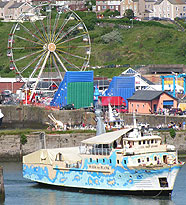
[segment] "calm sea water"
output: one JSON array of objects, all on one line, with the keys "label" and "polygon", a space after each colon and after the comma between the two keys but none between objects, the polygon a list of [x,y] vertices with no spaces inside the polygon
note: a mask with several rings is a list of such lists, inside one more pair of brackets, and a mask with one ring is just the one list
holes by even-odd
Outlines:
[{"label": "calm sea water", "polygon": [[104,205],[186,205],[186,165],[182,168],[177,177],[175,185],[171,199],[165,198],[142,197],[128,196],[116,196],[96,194],[89,194],[57,190],[53,189],[40,187],[37,183],[33,182],[27,180],[22,177],[22,164],[20,163],[8,162],[10,163],[0,163],[4,169],[5,198],[4,205],[54,205],[56,204],[75,205],[79,204],[84,205],[95,205],[99,204]]}]

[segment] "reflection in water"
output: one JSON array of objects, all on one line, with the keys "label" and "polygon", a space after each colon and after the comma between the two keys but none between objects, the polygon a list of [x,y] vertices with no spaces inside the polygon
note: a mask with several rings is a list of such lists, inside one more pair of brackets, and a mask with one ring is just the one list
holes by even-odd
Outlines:
[{"label": "reflection in water", "polygon": [[105,205],[151,205],[183,205],[186,200],[186,165],[182,168],[177,177],[174,190],[172,196],[172,200],[167,198],[162,198],[126,196],[117,196],[98,194],[90,194],[75,192],[63,191],[59,189],[53,189],[52,187],[48,188],[42,186],[38,186],[38,184],[27,180],[22,177],[22,167],[21,163],[8,162],[10,163],[0,163],[4,168],[4,172],[5,194],[6,196],[4,205],[20,205],[24,204],[29,205],[51,205],[56,204],[75,205],[79,204],[84,205],[96,205],[100,204]]}]

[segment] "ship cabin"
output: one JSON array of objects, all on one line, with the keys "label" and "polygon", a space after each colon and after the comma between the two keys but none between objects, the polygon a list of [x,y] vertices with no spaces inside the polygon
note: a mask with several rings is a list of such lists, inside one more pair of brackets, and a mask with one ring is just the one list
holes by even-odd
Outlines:
[{"label": "ship cabin", "polygon": [[130,155],[147,153],[171,151],[175,151],[173,147],[169,147],[170,150],[167,149],[167,145],[163,144],[162,143],[161,137],[157,135],[152,135],[152,133],[150,132],[141,132],[141,131],[130,128],[131,129],[124,129],[113,132],[110,132],[99,135],[82,141],[80,148],[80,154],[99,155],[110,155],[111,151],[117,150],[116,151],[117,153],[121,153],[121,152],[125,155]]}]

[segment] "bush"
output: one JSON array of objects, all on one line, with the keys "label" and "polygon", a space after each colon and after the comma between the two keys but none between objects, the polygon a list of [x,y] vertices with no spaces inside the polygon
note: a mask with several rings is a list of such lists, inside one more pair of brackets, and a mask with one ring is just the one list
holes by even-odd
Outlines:
[{"label": "bush", "polygon": [[25,145],[27,142],[27,136],[23,134],[21,134],[20,137],[20,141],[22,145]]},{"label": "bush", "polygon": [[174,129],[172,127],[169,132],[170,132],[170,136],[174,139],[176,137],[176,133]]},{"label": "bush", "polygon": [[115,30],[111,32],[107,34],[106,34],[101,37],[104,43],[108,43],[115,42],[122,43],[122,37],[119,31],[117,30]]}]

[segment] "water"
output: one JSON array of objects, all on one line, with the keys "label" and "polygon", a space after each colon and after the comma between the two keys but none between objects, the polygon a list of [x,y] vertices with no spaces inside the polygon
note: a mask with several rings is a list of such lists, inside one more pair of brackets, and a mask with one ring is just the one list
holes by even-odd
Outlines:
[{"label": "water", "polygon": [[21,163],[7,162],[9,163],[0,163],[4,167],[5,199],[4,205],[54,205],[56,204],[75,205],[79,204],[84,205],[119,205],[186,205],[186,165],[183,166],[177,177],[175,185],[171,199],[167,198],[139,197],[131,196],[116,196],[96,194],[88,194],[75,192],[63,191],[58,190],[50,188],[45,188],[40,186],[36,183],[25,179],[22,176],[22,167]]}]

